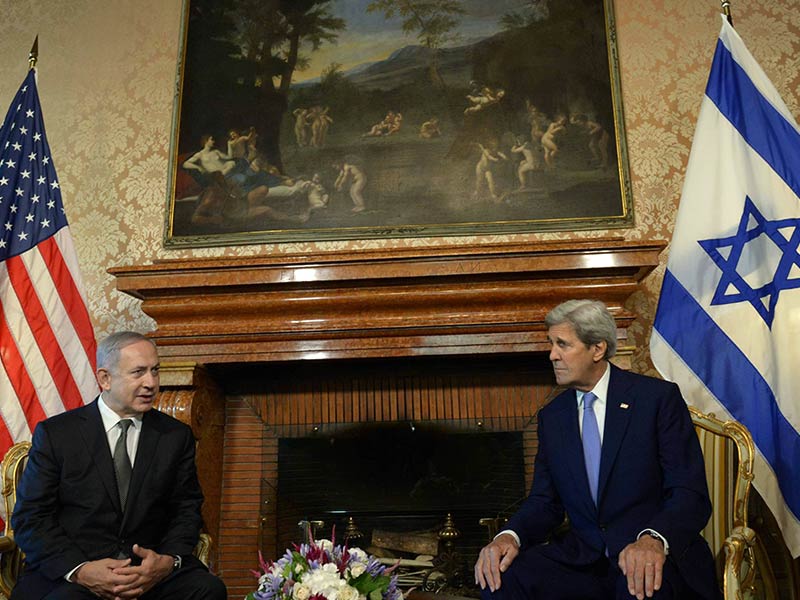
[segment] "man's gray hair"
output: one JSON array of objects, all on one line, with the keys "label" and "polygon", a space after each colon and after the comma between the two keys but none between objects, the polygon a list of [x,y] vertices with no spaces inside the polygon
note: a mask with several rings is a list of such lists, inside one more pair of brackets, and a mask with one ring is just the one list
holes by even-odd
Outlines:
[{"label": "man's gray hair", "polygon": [[615,355],[617,344],[617,328],[613,317],[604,303],[596,300],[569,300],[557,306],[549,312],[545,318],[545,325],[549,328],[555,325],[566,323],[573,327],[579,340],[588,346],[605,341],[607,346],[604,358],[609,359]]},{"label": "man's gray hair", "polygon": [[121,349],[128,346],[141,341],[146,341],[156,347],[155,341],[139,333],[131,331],[122,331],[110,335],[99,342],[97,349],[96,356],[97,368],[112,371],[118,366]]}]

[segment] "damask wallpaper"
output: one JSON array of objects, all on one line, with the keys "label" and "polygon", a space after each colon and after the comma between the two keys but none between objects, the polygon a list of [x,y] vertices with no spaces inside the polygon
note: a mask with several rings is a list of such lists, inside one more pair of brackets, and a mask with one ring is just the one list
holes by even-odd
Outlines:
[{"label": "damask wallpaper", "polygon": [[[436,238],[263,245],[166,251],[162,244],[170,134],[180,36],[181,0],[70,0],[0,0],[4,20],[0,28],[0,106],[4,111],[26,73],[28,51],[35,36],[40,35],[39,88],[49,140],[60,181],[98,337],[122,327],[148,331],[154,326],[131,297],[116,292],[108,267],[147,263],[156,259],[330,251],[334,249],[538,240],[623,235],[628,239],[670,239],[695,123],[720,23],[718,0],[615,0],[615,9],[636,223],[626,230],[453,238]],[[795,115],[800,101],[800,0],[732,2],[736,28]],[[634,358],[635,370],[651,371],[646,349],[667,254],[663,255],[662,267],[648,277],[642,290],[631,299],[631,309],[643,316],[629,331],[638,351]]]}]

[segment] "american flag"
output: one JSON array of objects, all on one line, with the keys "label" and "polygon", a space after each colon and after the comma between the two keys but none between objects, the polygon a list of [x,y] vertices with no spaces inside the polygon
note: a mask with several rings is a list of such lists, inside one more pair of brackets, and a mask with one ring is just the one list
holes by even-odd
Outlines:
[{"label": "american flag", "polygon": [[92,400],[98,391],[94,371],[96,343],[85,300],[77,259],[63,206],[59,184],[46,137],[36,84],[36,71],[31,69],[13,100],[0,130],[0,454],[4,454],[13,443],[30,439],[34,427],[40,420]]}]

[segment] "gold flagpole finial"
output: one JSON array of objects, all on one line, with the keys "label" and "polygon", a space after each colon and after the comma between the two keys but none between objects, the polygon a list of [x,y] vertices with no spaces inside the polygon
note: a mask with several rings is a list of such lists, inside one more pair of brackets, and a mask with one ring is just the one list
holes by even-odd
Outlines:
[{"label": "gold flagpole finial", "polygon": [[730,0],[721,0],[721,4],[723,12],[727,19],[730,25],[733,26],[733,21],[730,8]]},{"label": "gold flagpole finial", "polygon": [[29,69],[35,68],[38,58],[38,35],[37,35],[34,42],[29,54]]}]

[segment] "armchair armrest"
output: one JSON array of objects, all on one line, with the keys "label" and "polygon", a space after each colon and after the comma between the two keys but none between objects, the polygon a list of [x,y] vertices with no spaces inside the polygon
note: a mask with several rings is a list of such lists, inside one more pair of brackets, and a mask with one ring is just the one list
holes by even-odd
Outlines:
[{"label": "armchair armrest", "polygon": [[[743,591],[751,587],[755,574],[753,551],[756,540],[756,534],[751,528],[744,526],[739,526],[734,528],[724,542],[725,561],[723,569],[723,587],[725,600],[743,600]],[[743,567],[746,563],[747,567],[743,575]]]},{"label": "armchair armrest", "polygon": [[210,554],[212,541],[210,535],[206,533],[201,533],[199,540],[193,551],[194,556],[198,558],[204,565],[209,566]]},{"label": "armchair armrest", "polygon": [[0,535],[0,553],[7,553],[17,548],[16,544],[12,538],[8,536],[4,535]]},{"label": "armchair armrest", "polygon": [[4,599],[8,597],[16,582],[17,577],[22,567],[24,559],[23,555],[14,540],[12,535],[0,535],[0,599]]}]

